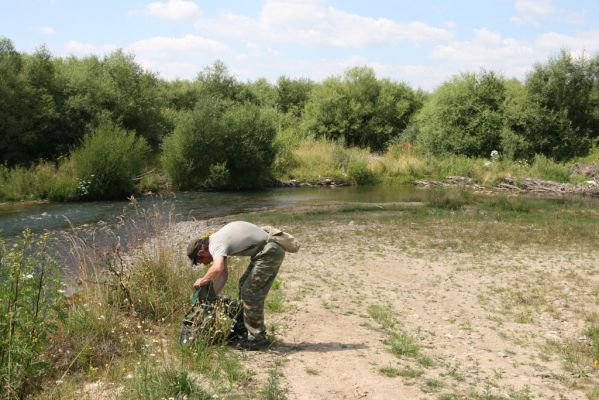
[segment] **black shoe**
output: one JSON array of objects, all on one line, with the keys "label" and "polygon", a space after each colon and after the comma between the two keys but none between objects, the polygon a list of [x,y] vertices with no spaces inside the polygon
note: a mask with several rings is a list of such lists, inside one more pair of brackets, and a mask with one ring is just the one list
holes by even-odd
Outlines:
[{"label": "black shoe", "polygon": [[262,338],[251,340],[247,338],[244,338],[237,341],[238,342],[234,345],[238,348],[243,349],[251,351],[261,350],[269,348],[272,344],[272,342],[266,338]]}]

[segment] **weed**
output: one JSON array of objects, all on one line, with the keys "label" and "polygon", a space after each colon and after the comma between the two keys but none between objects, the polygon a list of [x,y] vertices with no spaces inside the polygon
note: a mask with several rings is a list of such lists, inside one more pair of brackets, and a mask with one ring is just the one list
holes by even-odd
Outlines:
[{"label": "weed", "polygon": [[283,400],[287,398],[284,390],[280,387],[279,382],[281,375],[278,370],[278,366],[276,364],[270,371],[268,379],[266,383],[260,391],[260,399],[265,400]]},{"label": "weed", "polygon": [[0,398],[23,398],[37,389],[40,382],[52,369],[46,353],[51,345],[51,338],[56,328],[56,323],[64,298],[57,264],[48,253],[47,247],[49,234],[38,236],[26,229],[12,246],[7,246],[0,237],[0,384],[4,388],[0,394]]},{"label": "weed", "polygon": [[179,368],[172,368],[160,367],[148,362],[144,362],[141,366],[137,368],[134,378],[127,385],[125,389],[126,398],[130,399],[157,400],[171,398],[184,398],[198,400],[209,400],[213,399],[212,395],[196,383],[187,370]]},{"label": "weed", "polygon": [[390,336],[386,343],[391,346],[391,352],[395,355],[399,357],[405,356],[412,357],[416,357],[419,353],[419,347],[416,341],[412,336],[402,333],[393,332]]},{"label": "weed", "polygon": [[378,372],[385,376],[391,378],[399,376],[401,371],[394,367],[388,366],[389,367],[385,367],[379,368]]},{"label": "weed", "polygon": [[407,366],[398,371],[398,375],[403,377],[406,378],[415,378],[419,377],[424,374],[422,370],[413,368],[409,366]]},{"label": "weed", "polygon": [[426,379],[421,387],[421,390],[426,393],[436,392],[439,391],[443,384],[440,380],[434,379]]},{"label": "weed", "polygon": [[309,375],[313,375],[314,376],[319,375],[319,371],[316,369],[309,367],[308,368],[307,366],[306,371]]}]

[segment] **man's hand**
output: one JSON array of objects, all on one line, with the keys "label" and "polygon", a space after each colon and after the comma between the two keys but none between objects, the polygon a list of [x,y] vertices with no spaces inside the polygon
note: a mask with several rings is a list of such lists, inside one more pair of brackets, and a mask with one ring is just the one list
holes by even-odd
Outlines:
[{"label": "man's hand", "polygon": [[205,285],[214,280],[214,288],[217,295],[223,288],[228,276],[228,272],[226,262],[226,257],[221,256],[212,261],[213,263],[204,276],[198,279],[194,282],[193,287],[200,287]]},{"label": "man's hand", "polygon": [[202,285],[206,283],[203,283],[203,277],[198,278],[194,283],[193,286],[194,288],[198,288],[202,286]]}]

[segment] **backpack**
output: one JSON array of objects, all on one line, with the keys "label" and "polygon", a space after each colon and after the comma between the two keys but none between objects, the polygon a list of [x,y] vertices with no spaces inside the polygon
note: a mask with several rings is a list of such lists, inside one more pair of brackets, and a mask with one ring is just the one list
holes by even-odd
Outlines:
[{"label": "backpack", "polygon": [[275,242],[282,246],[285,251],[290,253],[294,253],[299,252],[300,244],[295,237],[290,234],[279,229],[271,226],[262,226],[261,228],[268,233],[268,240]]}]

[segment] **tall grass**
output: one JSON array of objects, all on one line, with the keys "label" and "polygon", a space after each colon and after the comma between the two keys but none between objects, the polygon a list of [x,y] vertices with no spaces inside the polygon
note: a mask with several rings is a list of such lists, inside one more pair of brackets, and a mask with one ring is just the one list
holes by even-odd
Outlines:
[{"label": "tall grass", "polygon": [[47,234],[37,236],[26,230],[16,242],[8,247],[0,238],[0,399],[24,398],[39,387],[40,382],[52,369],[51,362],[45,354],[51,345],[51,336],[55,330],[63,298],[59,275],[58,265],[48,253],[47,246],[49,239]]},{"label": "tall grass", "polygon": [[[392,144],[383,155],[371,155],[367,149],[347,148],[340,142],[295,137],[295,139],[285,138],[282,142],[285,146],[277,163],[279,177],[283,179],[294,179],[314,183],[323,177],[327,177],[352,184],[364,185],[380,183],[389,185],[398,184],[411,184],[418,180],[442,180],[449,176],[461,176],[471,178],[475,183],[488,187],[492,187],[509,176],[519,177],[528,177],[563,182],[577,183],[581,178],[572,175],[571,170],[576,160],[566,163],[559,163],[542,156],[536,156],[531,162],[502,159],[477,158],[453,155],[442,155],[434,156],[421,152],[415,147],[402,143]],[[590,162],[591,158],[586,158],[582,162]]]},{"label": "tall grass", "polygon": [[75,177],[74,169],[74,164],[68,160],[62,160],[58,164],[47,162],[41,162],[30,168],[20,167],[9,169],[8,167],[0,165],[0,201],[14,201],[40,199],[46,199],[54,201],[68,201],[77,199],[79,195],[77,188],[78,183]]}]

